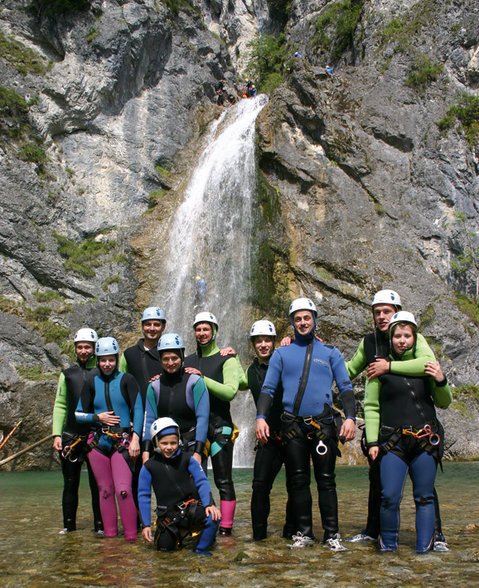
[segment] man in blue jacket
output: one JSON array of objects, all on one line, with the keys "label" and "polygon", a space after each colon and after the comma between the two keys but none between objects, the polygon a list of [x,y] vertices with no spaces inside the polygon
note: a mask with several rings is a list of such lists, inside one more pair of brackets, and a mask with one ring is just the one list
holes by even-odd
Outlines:
[{"label": "man in blue jacket", "polygon": [[[310,460],[312,460],[319,496],[319,505],[324,533],[323,542],[333,551],[345,551],[339,534],[337,497],[335,479],[335,464],[338,453],[338,439],[349,441],[355,438],[355,416],[356,410],[354,394],[342,354],[335,347],[322,343],[314,337],[317,313],[314,303],[309,298],[298,298],[291,303],[289,311],[295,334],[294,342],[290,346],[278,348],[272,356],[257,406],[256,436],[260,442],[267,443],[270,432],[266,419],[280,383],[283,388],[282,438],[285,443],[287,485],[291,503],[292,514],[297,530],[292,547],[302,547],[313,544],[314,538],[312,526],[312,500],[310,488]],[[340,415],[332,406],[332,389],[333,380],[337,385],[346,420],[340,425]]]}]

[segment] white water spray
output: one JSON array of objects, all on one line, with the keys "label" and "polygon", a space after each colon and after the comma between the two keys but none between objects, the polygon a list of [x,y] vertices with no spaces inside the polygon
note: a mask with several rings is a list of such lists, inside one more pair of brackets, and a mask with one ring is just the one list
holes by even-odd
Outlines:
[{"label": "white water spray", "polygon": [[[252,228],[252,205],[256,188],[255,149],[255,120],[267,101],[267,96],[261,95],[255,98],[244,100],[225,111],[211,127],[206,146],[186,190],[183,202],[178,209],[169,236],[167,261],[157,298],[167,310],[168,332],[176,331],[184,337],[188,354],[196,348],[192,327],[194,315],[204,309],[215,313],[219,323],[218,346],[232,345],[245,359],[248,348],[248,335],[252,315],[250,305],[250,271]],[[235,445],[234,465],[238,467],[251,465],[253,457],[252,446],[255,410],[250,392],[239,392],[232,405],[233,419],[241,431]],[[206,281],[206,291],[197,288],[198,277]]]}]

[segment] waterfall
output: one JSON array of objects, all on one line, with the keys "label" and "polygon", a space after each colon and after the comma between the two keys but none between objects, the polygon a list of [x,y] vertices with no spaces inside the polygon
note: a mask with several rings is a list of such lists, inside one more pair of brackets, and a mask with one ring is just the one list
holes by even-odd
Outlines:
[{"label": "waterfall", "polygon": [[[243,361],[248,359],[248,334],[253,314],[250,305],[250,269],[252,230],[252,205],[256,188],[255,149],[255,119],[268,100],[264,94],[253,98],[245,99],[225,110],[210,128],[205,147],[186,190],[182,204],[178,208],[170,230],[158,296],[167,313],[167,331],[180,333],[184,337],[187,353],[194,351],[196,347],[192,326],[194,315],[203,310],[209,310],[217,317],[219,325],[218,342],[219,347],[230,345],[236,349]],[[253,457],[254,404],[250,393],[240,391],[232,404],[233,419],[241,432],[235,444],[234,465],[239,467],[251,465]],[[199,278],[205,281],[207,288],[198,288]]]}]

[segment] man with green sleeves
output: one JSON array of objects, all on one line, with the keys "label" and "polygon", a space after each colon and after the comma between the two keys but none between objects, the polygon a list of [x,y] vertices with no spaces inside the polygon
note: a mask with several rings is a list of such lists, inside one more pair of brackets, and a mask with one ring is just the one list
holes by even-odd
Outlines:
[{"label": "man with green sleeves", "polygon": [[216,336],[218,329],[218,323],[216,317],[210,312],[200,312],[195,316],[194,327],[197,344],[197,352],[186,357],[184,364],[186,373],[193,373],[203,377],[209,392],[210,404],[210,414],[208,431],[209,451],[212,463],[215,483],[220,493],[222,520],[218,535],[231,535],[236,503],[235,491],[232,476],[233,446],[237,431],[230,413],[230,403],[236,395],[239,385],[239,376],[236,357],[230,356],[222,356],[216,342]]},{"label": "man with green sleeves", "polygon": [[[429,361],[436,361],[434,354],[423,336],[418,333],[415,358],[407,361],[396,361],[389,359],[389,351],[388,328],[391,317],[402,308],[400,296],[395,291],[386,289],[376,292],[371,303],[375,328],[373,333],[365,336],[361,341],[352,359],[346,363],[351,381],[367,368],[366,388],[369,380],[387,373],[413,377],[424,376],[425,363]],[[370,485],[368,505],[368,517],[366,527],[359,533],[351,538],[351,542],[366,542],[376,540],[379,534],[379,513],[381,498],[381,489],[379,473],[379,460],[372,461],[368,459],[370,467],[369,473]],[[434,490],[435,513],[436,512],[434,549],[438,551],[444,551],[448,550],[441,527],[439,507],[436,491]]]}]

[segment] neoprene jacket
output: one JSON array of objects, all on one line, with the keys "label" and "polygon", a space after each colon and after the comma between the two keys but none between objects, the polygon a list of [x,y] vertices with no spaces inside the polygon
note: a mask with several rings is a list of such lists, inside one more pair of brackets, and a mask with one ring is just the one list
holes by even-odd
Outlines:
[{"label": "neoprene jacket", "polygon": [[178,450],[169,460],[157,453],[144,464],[140,472],[138,487],[138,502],[142,522],[144,526],[151,526],[151,488],[153,484],[157,506],[170,507],[180,503],[187,499],[199,497],[204,507],[213,506],[214,502],[209,481],[200,465],[191,455]]},{"label": "neoprene jacket", "polygon": [[174,374],[162,373],[161,377],[153,382],[148,386],[142,437],[144,450],[148,451],[151,446],[150,428],[155,419],[168,416],[172,418],[178,423],[182,436],[195,427],[195,438],[196,442],[194,450],[201,453],[207,437],[210,407],[209,395],[203,378],[195,374],[186,374],[182,368]]},{"label": "neoprene jacket", "polygon": [[52,436],[61,436],[64,431],[73,434],[83,434],[88,431],[88,427],[83,426],[76,421],[75,416],[75,412],[81,393],[83,386],[87,379],[98,373],[98,369],[96,366],[96,357],[92,355],[88,359],[86,363],[82,364],[77,361],[76,365],[72,365],[61,373],[59,378],[53,412]]},{"label": "neoprene jacket", "polygon": [[[313,346],[312,357],[309,375],[303,397],[298,412],[298,416],[316,416],[322,414],[324,410],[324,405],[332,406],[332,385],[334,380],[338,388],[342,405],[346,418],[355,418],[355,401],[352,387],[342,354],[334,347],[313,339]],[[291,345],[279,348],[275,350],[270,360],[269,366],[257,406],[257,418],[267,418],[275,395],[279,389],[281,383],[283,388],[283,408],[293,414],[295,401],[301,379],[308,341],[296,335],[296,339]]]},{"label": "neoprene jacket", "polygon": [[152,377],[161,373],[162,367],[158,351],[156,347],[152,349],[146,349],[144,346],[144,339],[142,338],[133,346],[125,350],[120,359],[119,366],[119,371],[132,374],[137,382],[139,387],[143,403],[145,403],[146,394],[149,383]]}]

